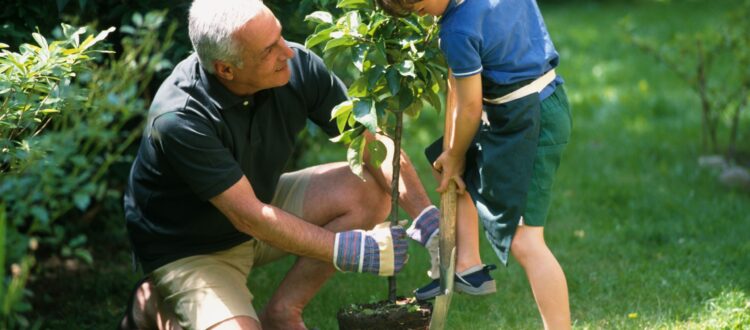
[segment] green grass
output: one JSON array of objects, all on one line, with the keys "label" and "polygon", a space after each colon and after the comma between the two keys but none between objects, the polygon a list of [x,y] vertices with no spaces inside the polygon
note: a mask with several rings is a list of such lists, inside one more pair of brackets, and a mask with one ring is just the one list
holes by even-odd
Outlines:
[{"label": "green grass", "polygon": [[[574,133],[562,163],[546,231],[547,242],[566,271],[569,286],[572,317],[576,329],[749,329],[750,325],[750,194],[726,189],[717,183],[715,174],[698,167],[697,159],[701,154],[698,98],[673,74],[625,42],[616,23],[628,15],[642,33],[661,37],[716,23],[737,1],[643,1],[632,4],[595,4],[541,5],[551,32],[562,58],[560,73],[564,76],[574,115]],[[498,293],[487,297],[453,296],[448,329],[539,329],[542,325],[524,273],[517,263],[513,261],[493,273],[498,283]],[[110,328],[124,305],[129,285],[136,277],[122,269],[87,275],[79,280],[91,285],[75,285],[66,304],[46,319],[47,328]],[[327,329],[336,329],[335,315],[340,306],[385,299],[387,281],[371,275],[337,274],[311,302],[304,315],[307,325]],[[426,111],[418,121],[408,121],[404,145],[422,173],[433,200],[437,200],[434,181],[428,180],[428,165],[422,160],[421,149],[439,134],[442,125],[434,112]],[[255,308],[261,309],[293,260],[288,259],[253,271],[248,284],[256,297]],[[412,245],[410,263],[398,277],[399,293],[405,295],[426,281],[427,256],[424,250]],[[334,153],[306,154],[305,161],[341,159],[344,151],[334,148]],[[483,240],[481,249],[486,263],[498,263],[490,247]],[[748,152],[750,118],[744,117],[743,149]],[[129,262],[122,254],[112,261],[100,256],[100,265]]]}]

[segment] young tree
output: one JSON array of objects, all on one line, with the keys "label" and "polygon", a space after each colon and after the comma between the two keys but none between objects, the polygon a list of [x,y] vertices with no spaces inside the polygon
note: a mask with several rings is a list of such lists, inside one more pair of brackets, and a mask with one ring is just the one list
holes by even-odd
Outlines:
[{"label": "young tree", "polygon": [[[333,63],[350,63],[345,67],[335,66],[335,70],[347,69],[355,72],[355,79],[348,89],[351,100],[343,102],[333,109],[332,116],[337,122],[341,134],[332,141],[348,144],[347,159],[353,172],[361,177],[365,147],[370,153],[370,162],[377,167],[386,159],[385,146],[379,141],[366,141],[362,133],[366,130],[383,133],[394,140],[394,155],[400,155],[403,114],[416,118],[426,104],[438,110],[442,107],[439,93],[445,90],[446,72],[444,61],[437,45],[437,25],[432,17],[419,17],[415,15],[404,18],[395,18],[375,8],[370,0],[340,0],[337,6],[344,12],[337,18],[329,12],[317,11],[307,16],[306,20],[316,23],[316,31],[305,40],[308,48],[322,46],[322,56],[329,66]],[[393,160],[392,200],[391,223],[395,225],[397,221],[398,207],[399,157],[395,156]],[[396,301],[396,280],[392,276],[389,280],[389,301]]]}]

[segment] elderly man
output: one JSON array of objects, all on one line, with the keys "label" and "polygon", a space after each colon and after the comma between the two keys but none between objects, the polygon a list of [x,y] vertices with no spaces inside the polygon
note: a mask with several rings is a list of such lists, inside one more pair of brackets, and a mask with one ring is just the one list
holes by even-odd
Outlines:
[{"label": "elderly man", "polygon": [[[380,169],[367,168],[364,181],[352,174],[345,163],[325,164],[284,174],[298,135],[309,119],[331,136],[339,134],[330,117],[331,109],[346,98],[346,89],[315,54],[299,45],[285,41],[281,34],[282,27],[271,11],[258,0],[196,0],[190,9],[189,30],[195,53],[179,63],[158,91],[150,109],[140,148],[132,168],[124,201],[128,232],[136,258],[147,276],[135,289],[121,328],[258,329],[305,329],[301,311],[336,269],[390,275],[399,271],[407,259],[404,229],[397,227],[380,226],[365,232],[383,221],[389,212],[390,167],[386,164]],[[246,282],[250,269],[289,254],[300,256],[260,315],[256,314]],[[400,155],[404,169],[401,199],[405,211],[414,218],[431,204],[406,155]]]}]

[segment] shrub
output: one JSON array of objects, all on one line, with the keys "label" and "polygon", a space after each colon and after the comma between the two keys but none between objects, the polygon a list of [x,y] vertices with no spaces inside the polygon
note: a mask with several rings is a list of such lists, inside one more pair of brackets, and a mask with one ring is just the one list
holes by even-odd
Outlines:
[{"label": "shrub", "polygon": [[[162,50],[169,48],[175,25],[169,26],[164,40],[156,31],[164,24],[164,12],[132,15],[132,26],[123,26],[122,53],[117,57],[103,58],[100,43],[114,28],[103,31],[95,36],[87,33],[88,29],[63,25],[58,39],[51,42],[38,33],[32,34],[37,45],[21,44],[18,54],[4,49],[0,60],[0,173],[3,177],[0,187],[0,194],[5,204],[7,218],[2,239],[4,266],[14,264],[21,272],[20,278],[27,276],[34,253],[78,258],[88,263],[93,263],[85,235],[73,231],[65,221],[86,210],[94,203],[109,198],[119,199],[121,195],[117,188],[110,185],[106,175],[114,164],[130,162],[126,151],[140,136],[142,121],[147,106],[148,86],[156,72],[172,65],[162,57]],[[9,315],[3,315],[12,327],[14,321],[24,322],[19,313],[27,310],[11,309]],[[17,306],[26,306],[22,296],[14,301]],[[17,275],[5,276],[5,283],[12,283]],[[38,240],[39,251],[30,250],[28,245],[34,246]]]}]

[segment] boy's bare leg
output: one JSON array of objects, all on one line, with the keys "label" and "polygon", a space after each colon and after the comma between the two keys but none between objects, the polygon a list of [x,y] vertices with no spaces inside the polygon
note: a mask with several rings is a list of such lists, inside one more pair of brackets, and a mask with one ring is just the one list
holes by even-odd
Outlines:
[{"label": "boy's bare leg", "polygon": [[570,329],[571,327],[568,293],[565,275],[560,265],[545,243],[543,235],[543,227],[519,225],[512,243],[511,252],[521,265],[525,271],[544,324],[545,329]]},{"label": "boy's bare leg", "polygon": [[455,269],[458,274],[474,266],[482,264],[479,251],[479,235],[478,216],[476,208],[469,194],[465,193],[457,196],[456,244],[457,252]]},{"label": "boy's bare leg", "polygon": [[[482,263],[479,250],[479,229],[478,222],[479,220],[476,208],[468,192],[457,196],[456,240],[456,272],[459,273]],[[440,182],[441,174],[433,169],[433,175],[438,182]]]}]

